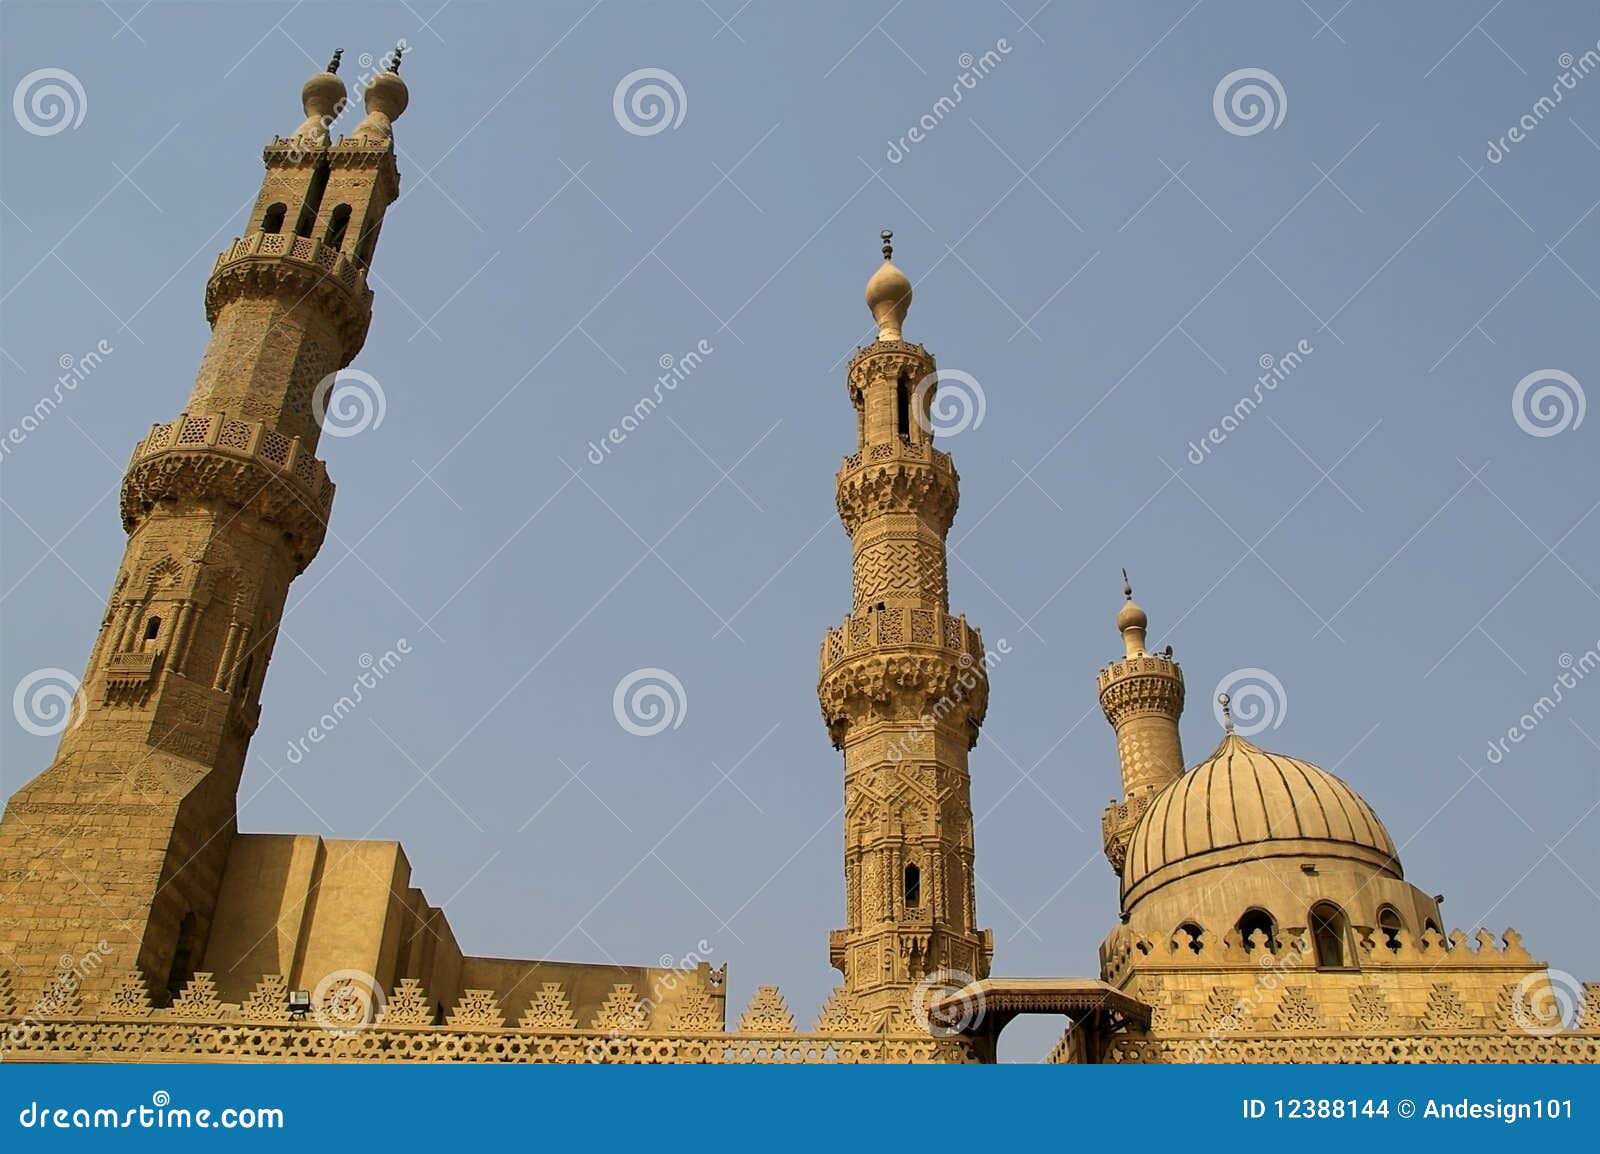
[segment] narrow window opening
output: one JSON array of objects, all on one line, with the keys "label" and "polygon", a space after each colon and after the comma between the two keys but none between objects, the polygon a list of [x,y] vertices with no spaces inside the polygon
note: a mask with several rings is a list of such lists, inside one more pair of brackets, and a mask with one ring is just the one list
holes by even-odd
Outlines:
[{"label": "narrow window opening", "polygon": [[169,998],[177,998],[194,976],[199,950],[199,938],[198,921],[195,914],[191,912],[184,915],[180,925],[166,987]]},{"label": "narrow window opening", "polygon": [[906,379],[902,377],[896,384],[896,430],[901,439],[910,440],[910,393]]},{"label": "narrow window opening", "polygon": [[1202,935],[1203,931],[1197,923],[1191,922],[1184,922],[1178,927],[1177,934],[1188,934],[1190,939],[1187,947],[1196,955],[1200,954],[1203,950]]},{"label": "narrow window opening", "polygon": [[920,905],[921,891],[919,866],[913,864],[907,864],[904,870],[904,899],[907,907],[916,907]]},{"label": "narrow window opening", "polygon": [[159,635],[162,623],[160,616],[152,616],[147,620],[144,632],[144,641],[150,641],[155,640]]},{"label": "narrow window opening", "polygon": [[1343,912],[1336,906],[1330,903],[1320,903],[1312,909],[1310,917],[1313,943],[1317,967],[1322,968],[1344,968],[1348,965],[1346,951],[1347,924]]},{"label": "narrow window opening", "polygon": [[1255,939],[1258,932],[1264,936],[1264,947],[1267,952],[1275,952],[1276,940],[1276,927],[1271,914],[1261,908],[1252,908],[1243,914],[1236,925],[1241,946],[1248,952],[1253,952],[1257,947]]},{"label": "narrow window opening", "polygon": [[282,203],[274,203],[268,207],[262,218],[261,229],[265,234],[278,234],[282,232],[286,214],[286,205]]},{"label": "narrow window opening", "polygon": [[1389,906],[1383,906],[1379,912],[1379,926],[1386,945],[1392,951],[1400,950],[1399,934],[1403,926],[1400,916],[1394,908]]},{"label": "narrow window opening", "polygon": [[313,174],[300,209],[295,229],[296,235],[306,237],[311,235],[320,207],[329,177],[328,167],[325,163],[318,165]]},{"label": "narrow window opening", "polygon": [[340,204],[333,209],[323,242],[336,249],[342,251],[351,214],[351,207],[347,204]]}]

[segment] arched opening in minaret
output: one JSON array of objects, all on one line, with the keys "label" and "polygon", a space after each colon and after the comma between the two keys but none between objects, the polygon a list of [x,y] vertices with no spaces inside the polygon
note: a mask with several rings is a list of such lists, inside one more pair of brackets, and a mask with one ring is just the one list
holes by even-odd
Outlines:
[{"label": "arched opening in minaret", "polygon": [[1322,902],[1313,907],[1310,914],[1310,927],[1315,959],[1318,968],[1347,968],[1347,921],[1342,910],[1332,903]]},{"label": "arched opening in minaret", "polygon": [[326,162],[321,162],[314,171],[298,214],[295,230],[297,236],[310,237],[317,217],[329,177],[329,170]]},{"label": "arched opening in minaret", "polygon": [[1276,944],[1276,927],[1272,914],[1258,907],[1247,910],[1237,922],[1237,933],[1239,941],[1245,951],[1252,952],[1257,949],[1257,943],[1254,939],[1258,932],[1263,935],[1261,945],[1268,953],[1275,952]]},{"label": "arched opening in minaret", "polygon": [[193,978],[199,957],[199,935],[198,920],[194,912],[188,912],[181,920],[171,965],[166,984],[166,991],[170,998],[177,998]]},{"label": "arched opening in minaret", "polygon": [[907,907],[920,907],[921,893],[920,868],[915,864],[906,864],[903,873],[903,886],[904,902]]},{"label": "arched opening in minaret", "polygon": [[279,202],[269,206],[264,213],[261,224],[261,231],[268,234],[279,234],[282,230],[286,215],[286,204]]},{"label": "arched opening in minaret", "polygon": [[903,440],[910,441],[910,390],[907,378],[903,374],[896,383],[896,430],[899,437]]},{"label": "arched opening in minaret", "polygon": [[1380,908],[1378,916],[1379,927],[1383,937],[1385,945],[1392,951],[1398,952],[1400,948],[1399,934],[1404,925],[1398,912],[1391,906],[1386,905]]},{"label": "arched opening in minaret", "polygon": [[340,204],[333,209],[323,242],[339,251],[343,249],[345,239],[351,214],[351,207],[347,204]]},{"label": "arched opening in minaret", "polygon": [[1199,925],[1192,921],[1186,921],[1178,926],[1174,936],[1181,941],[1184,934],[1188,936],[1187,948],[1197,955],[1201,953],[1204,947],[1202,939],[1203,931]]},{"label": "arched opening in minaret", "polygon": [[143,637],[144,642],[150,642],[156,640],[159,636],[162,623],[160,616],[150,616],[146,622]]}]

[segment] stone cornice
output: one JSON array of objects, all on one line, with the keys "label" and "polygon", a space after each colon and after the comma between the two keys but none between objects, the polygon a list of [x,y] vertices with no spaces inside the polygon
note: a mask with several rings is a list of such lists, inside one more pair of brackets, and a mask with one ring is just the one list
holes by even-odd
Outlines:
[{"label": "stone cornice", "polygon": [[286,297],[293,303],[305,302],[332,319],[341,341],[339,367],[349,364],[364,342],[371,318],[372,293],[366,284],[366,271],[359,263],[337,249],[310,238],[257,232],[235,240],[217,259],[205,292],[206,319],[214,326],[223,306],[243,296]]},{"label": "stone cornice", "polygon": [[959,505],[959,478],[949,455],[925,445],[896,442],[873,446],[845,460],[838,475],[836,500],[840,518],[852,536],[867,519],[883,513],[914,513],[927,519],[941,535],[949,530]]}]

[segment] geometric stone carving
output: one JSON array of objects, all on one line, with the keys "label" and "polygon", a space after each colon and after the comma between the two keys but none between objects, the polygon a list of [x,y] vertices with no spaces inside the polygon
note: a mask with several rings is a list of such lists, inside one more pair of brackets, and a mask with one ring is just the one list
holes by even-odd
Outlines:
[{"label": "geometric stone carving", "polygon": [[648,1013],[642,1001],[634,992],[631,983],[615,984],[607,1000],[597,1012],[591,1024],[591,1029],[625,1033],[641,1032],[648,1020]]},{"label": "geometric stone carving", "polygon": [[1210,1034],[1215,1032],[1226,1033],[1239,1028],[1244,1017],[1245,1005],[1236,993],[1224,987],[1213,987],[1210,994],[1195,1023],[1196,1030]]},{"label": "geometric stone carving", "polygon": [[576,1029],[576,1020],[562,984],[558,982],[544,982],[529,1003],[518,1023],[520,1028],[540,1031]]},{"label": "geometric stone carving", "polygon": [[794,1020],[777,986],[761,986],[756,992],[740,1021],[738,1029],[740,1033],[759,1034],[792,1034],[795,1030]]},{"label": "geometric stone carving", "polygon": [[821,1012],[815,1026],[814,1033],[821,1035],[859,1034],[872,1032],[872,1020],[861,1006],[857,997],[843,985],[834,990]]},{"label": "geometric stone carving", "polygon": [[1303,987],[1290,987],[1285,989],[1272,1022],[1274,1029],[1281,1032],[1315,1033],[1321,1028],[1321,1022],[1314,1003],[1307,989]]},{"label": "geometric stone carving", "polygon": [[125,974],[117,980],[106,1004],[104,1012],[108,1017],[145,1017],[151,1013],[152,1007],[146,983],[141,972],[135,970]]},{"label": "geometric stone carving", "polygon": [[504,1015],[493,990],[470,989],[464,991],[454,1010],[447,1017],[447,1024],[454,1027],[462,1026],[499,1028],[504,1026]]},{"label": "geometric stone carving", "polygon": [[221,1019],[223,1013],[223,1007],[219,1000],[212,973],[200,972],[195,974],[171,1006],[173,1016],[209,1020]]},{"label": "geometric stone carving", "polygon": [[703,985],[695,984],[688,987],[679,1002],[674,1008],[674,1029],[687,1032],[720,1032],[723,1027],[720,1014],[709,992]]},{"label": "geometric stone carving", "polygon": [[287,981],[282,974],[264,974],[240,1008],[240,1017],[248,1021],[269,1022],[289,1022]]},{"label": "geometric stone carving", "polygon": [[1434,983],[1431,988],[1425,1013],[1418,1022],[1420,1028],[1431,1031],[1452,1031],[1473,1027],[1478,1021],[1468,1014],[1459,992],[1452,983]]},{"label": "geometric stone carving", "polygon": [[1384,1029],[1389,1025],[1390,1019],[1386,994],[1381,986],[1374,984],[1359,985],[1353,990],[1350,999],[1351,1011],[1349,1017],[1349,1025],[1354,1031],[1373,1032]]},{"label": "geometric stone carving", "polygon": [[415,978],[402,978],[399,986],[383,1005],[377,1020],[382,1024],[391,1026],[412,1025],[432,1025],[434,1020],[434,1011],[419,980]]},{"label": "geometric stone carving", "polygon": [[16,1010],[16,1003],[9,970],[0,969],[0,1017],[14,1016]]}]

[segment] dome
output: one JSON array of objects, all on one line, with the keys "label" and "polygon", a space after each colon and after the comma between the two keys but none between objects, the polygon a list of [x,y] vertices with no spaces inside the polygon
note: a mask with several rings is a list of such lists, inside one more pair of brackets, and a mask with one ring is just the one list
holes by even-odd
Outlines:
[{"label": "dome", "polygon": [[1341,779],[1307,762],[1265,751],[1231,732],[1210,756],[1154,796],[1132,833],[1123,872],[1124,902],[1144,896],[1168,882],[1217,866],[1282,856],[1352,859],[1401,876],[1393,841],[1369,805]]},{"label": "dome", "polygon": [[902,336],[902,328],[912,300],[912,286],[905,274],[892,263],[892,231],[883,231],[882,236],[883,262],[868,281],[865,292],[866,302],[879,328],[878,341],[899,341]]}]

